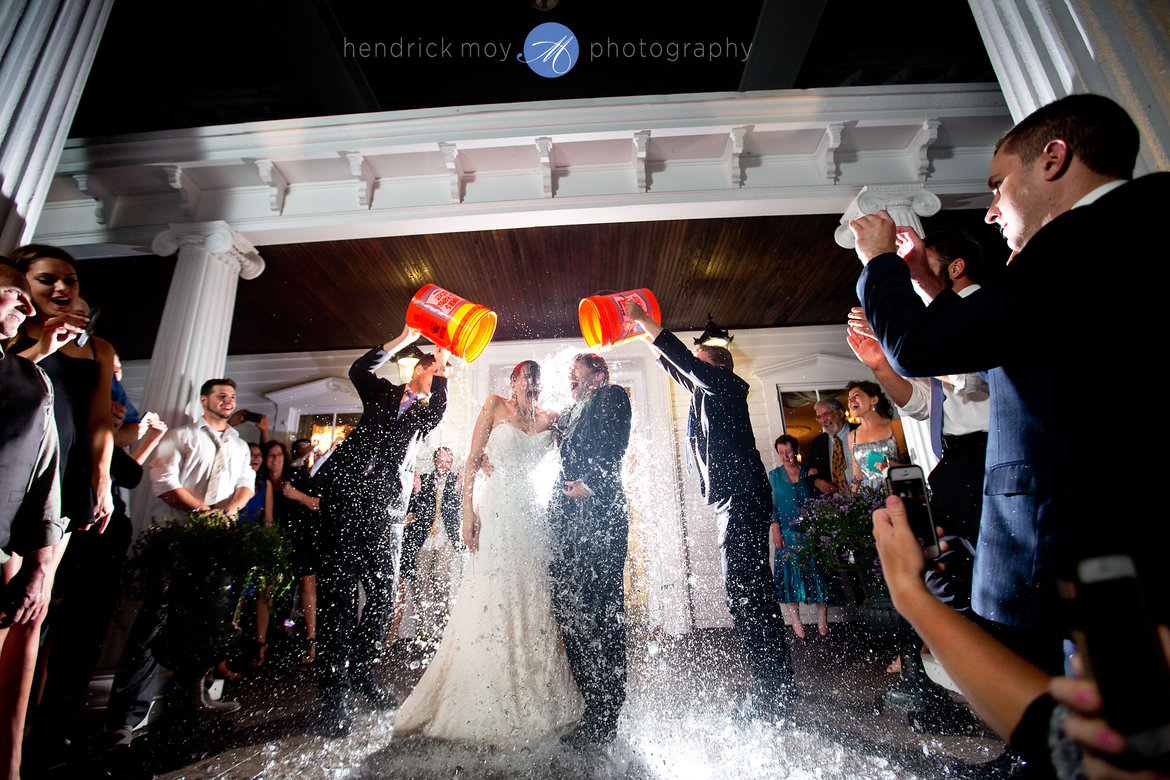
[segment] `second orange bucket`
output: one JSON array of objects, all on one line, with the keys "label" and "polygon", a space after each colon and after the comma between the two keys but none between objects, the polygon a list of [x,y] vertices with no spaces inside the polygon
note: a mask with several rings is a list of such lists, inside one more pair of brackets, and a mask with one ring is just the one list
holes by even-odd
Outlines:
[{"label": "second orange bucket", "polygon": [[655,322],[662,323],[658,301],[650,290],[644,288],[618,293],[593,295],[580,301],[579,308],[579,321],[584,339],[589,347],[604,350],[646,334],[642,327],[625,316],[624,304],[627,299],[634,299],[646,311]]},{"label": "second orange bucket", "polygon": [[438,346],[450,350],[452,354],[472,363],[481,355],[494,334],[497,318],[494,312],[481,305],[467,300],[433,284],[427,284],[416,293],[407,309],[406,322],[409,327],[415,328]]}]

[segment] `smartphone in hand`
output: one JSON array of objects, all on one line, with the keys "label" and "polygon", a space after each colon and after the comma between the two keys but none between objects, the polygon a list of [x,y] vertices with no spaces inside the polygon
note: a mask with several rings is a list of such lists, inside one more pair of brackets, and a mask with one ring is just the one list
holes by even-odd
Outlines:
[{"label": "smartphone in hand", "polygon": [[930,510],[927,495],[925,474],[919,466],[891,466],[887,472],[886,485],[890,494],[898,496],[905,505],[911,529],[923,549],[924,556],[929,559],[938,558],[940,551],[937,533]]},{"label": "smartphone in hand", "polygon": [[1170,669],[1148,609],[1132,558],[1122,553],[1085,558],[1077,565],[1075,583],[1061,582],[1061,591],[1069,603],[1072,632],[1088,674],[1097,682],[1102,698],[1102,713],[1110,726],[1126,736],[1132,755],[1129,759],[1144,767],[1155,766],[1163,771],[1170,766]]}]

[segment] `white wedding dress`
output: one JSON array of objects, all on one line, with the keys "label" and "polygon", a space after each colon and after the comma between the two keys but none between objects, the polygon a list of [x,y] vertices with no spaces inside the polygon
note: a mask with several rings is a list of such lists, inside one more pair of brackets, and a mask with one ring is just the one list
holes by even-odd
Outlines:
[{"label": "white wedding dress", "polygon": [[397,713],[394,725],[394,736],[415,733],[438,739],[507,746],[560,733],[580,719],[583,707],[552,611],[548,570],[550,538],[547,517],[547,499],[536,482],[552,446],[551,430],[531,436],[505,422],[492,430],[485,450],[495,471],[484,481],[480,498],[480,550],[470,556],[457,599],[438,651],[419,682]]}]

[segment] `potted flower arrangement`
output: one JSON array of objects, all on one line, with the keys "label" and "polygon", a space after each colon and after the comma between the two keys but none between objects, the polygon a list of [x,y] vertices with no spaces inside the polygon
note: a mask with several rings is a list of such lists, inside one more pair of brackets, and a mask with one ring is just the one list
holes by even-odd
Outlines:
[{"label": "potted flower arrangement", "polygon": [[801,554],[823,568],[838,571],[857,571],[867,584],[875,584],[881,581],[880,567],[872,532],[873,524],[872,519],[873,511],[884,506],[887,493],[884,488],[858,486],[856,490],[833,493],[805,503],[796,522],[797,526],[805,535],[805,541]]},{"label": "potted flower arrangement", "polygon": [[193,513],[185,522],[169,522],[149,528],[135,546],[127,564],[126,580],[128,594],[135,598],[159,599],[163,605],[164,625],[150,647],[161,664],[177,672],[190,670],[200,675],[225,656],[232,642],[239,636],[238,622],[243,598],[265,588],[275,599],[286,593],[294,581],[289,555],[290,548],[277,529],[237,521],[217,512]]}]

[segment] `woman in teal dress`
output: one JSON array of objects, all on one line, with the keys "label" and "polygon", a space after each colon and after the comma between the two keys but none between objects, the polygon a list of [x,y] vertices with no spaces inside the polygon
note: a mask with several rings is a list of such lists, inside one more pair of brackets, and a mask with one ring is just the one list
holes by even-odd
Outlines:
[{"label": "woman in teal dress", "polygon": [[780,601],[790,617],[793,630],[797,637],[803,639],[805,635],[799,612],[798,603],[816,603],[818,615],[818,629],[821,637],[828,633],[827,612],[827,593],[825,576],[813,563],[802,558],[799,553],[804,541],[804,534],[792,523],[799,515],[801,506],[812,497],[806,479],[807,473],[797,460],[799,443],[793,436],[781,435],[774,443],[781,465],[767,474],[773,493],[773,521],[771,527],[772,542],[776,550],[774,575]]}]

